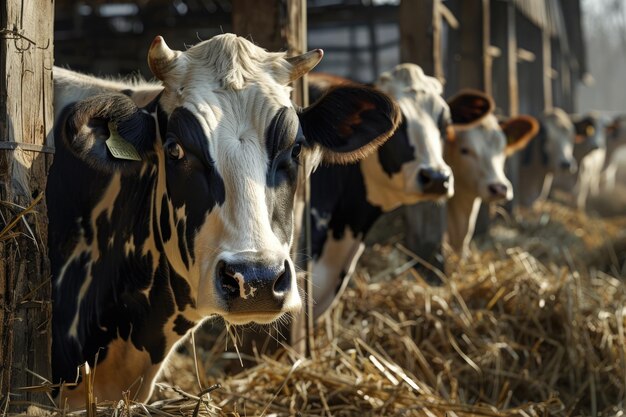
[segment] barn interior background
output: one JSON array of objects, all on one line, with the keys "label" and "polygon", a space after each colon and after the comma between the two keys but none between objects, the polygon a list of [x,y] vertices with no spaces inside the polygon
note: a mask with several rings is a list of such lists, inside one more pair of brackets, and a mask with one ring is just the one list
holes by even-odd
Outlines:
[{"label": "barn interior background", "polygon": [[[626,216],[603,218],[574,210],[567,195],[557,194],[553,200],[523,211],[515,202],[504,209],[484,208],[478,227],[479,238],[471,258],[462,264],[443,257],[441,207],[425,203],[401,210],[383,219],[346,299],[316,333],[315,359],[299,360],[293,351],[260,357],[258,366],[234,376],[222,373],[233,353],[229,334],[197,336],[195,356],[182,349],[165,372],[158,405],[133,412],[166,415],[184,413],[259,415],[263,413],[315,415],[351,415],[364,410],[375,415],[620,415],[626,393],[626,368],[624,260]],[[572,113],[596,110],[608,115],[626,110],[626,5],[620,0],[332,0],[287,1],[219,0],[54,1],[54,36],[49,11],[27,6],[25,15],[39,16],[18,30],[9,25],[21,3],[8,0],[3,9],[0,90],[0,142],[25,142],[43,146],[50,131],[49,114],[37,118],[41,131],[9,133],[12,97],[9,77],[21,72],[23,85],[41,85],[42,91],[22,90],[14,95],[48,97],[34,104],[45,106],[51,102],[43,74],[50,70],[53,45],[55,64],[98,75],[139,74],[147,78],[146,52],[155,34],[163,35],[171,47],[179,49],[222,32],[237,32],[274,51],[323,48],[326,56],[317,69],[368,83],[400,62],[414,62],[445,82],[445,97],[467,86],[492,93],[501,115],[525,113],[537,116],[554,106]],[[42,280],[15,287],[32,276],[45,277],[45,224],[39,216],[22,212],[40,195],[48,154],[43,149],[0,147],[0,293],[2,297],[0,358],[3,405],[7,404],[9,386],[18,404],[47,401],[34,390],[18,391],[17,387],[41,385],[46,369],[36,359],[46,356],[40,350],[49,312]],[[30,185],[17,196],[12,191],[19,166],[27,166]],[[442,287],[430,287],[423,278],[433,273],[445,281]],[[23,49],[19,63],[8,62],[9,52],[16,45]],[[520,161],[512,158],[508,174],[516,184]],[[194,395],[217,382],[224,386],[207,397]],[[415,253],[448,275],[424,267]],[[32,81],[24,63],[38,68]],[[26,253],[37,253],[29,262],[19,263]],[[615,212],[626,214],[626,205]]]}]

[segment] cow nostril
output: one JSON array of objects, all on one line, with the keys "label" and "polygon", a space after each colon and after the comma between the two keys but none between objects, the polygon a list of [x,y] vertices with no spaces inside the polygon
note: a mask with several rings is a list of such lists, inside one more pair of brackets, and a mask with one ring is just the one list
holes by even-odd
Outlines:
[{"label": "cow nostril", "polygon": [[560,165],[561,169],[564,170],[569,170],[571,167],[571,163],[568,161],[562,161]]},{"label": "cow nostril", "polygon": [[431,169],[420,169],[418,173],[418,182],[422,187],[426,186],[432,182],[433,172]]},{"label": "cow nostril", "polygon": [[226,296],[235,297],[239,295],[239,283],[234,276],[234,272],[229,268],[225,261],[219,261],[217,268],[217,274],[220,285],[220,287]]},{"label": "cow nostril", "polygon": [[508,188],[506,185],[502,184],[490,184],[488,188],[491,195],[494,196],[502,197],[506,196],[507,192],[508,192]]},{"label": "cow nostril", "polygon": [[280,294],[284,293],[289,290],[291,282],[291,275],[289,265],[286,260],[284,264],[284,269],[282,273],[277,277],[273,285],[273,290],[275,294]]}]

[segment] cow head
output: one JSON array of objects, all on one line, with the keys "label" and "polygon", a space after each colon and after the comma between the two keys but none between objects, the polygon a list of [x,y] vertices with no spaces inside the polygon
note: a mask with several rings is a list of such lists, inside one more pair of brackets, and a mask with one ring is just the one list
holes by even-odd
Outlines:
[{"label": "cow head", "polygon": [[[534,118],[527,116],[522,116],[511,119],[500,125],[497,119],[492,113],[474,123],[461,126],[454,124],[454,134],[447,142],[445,148],[445,159],[451,166],[457,180],[457,193],[462,193],[476,197],[488,202],[512,199],[513,195],[512,185],[504,173],[504,169],[506,157],[525,147],[538,131],[538,123]],[[491,100],[483,94],[478,92],[466,91],[458,95],[449,102],[454,121],[464,121],[466,116],[476,112],[483,112],[485,107],[492,108]]]},{"label": "cow head", "polygon": [[575,156],[579,161],[590,152],[599,149],[606,148],[606,131],[605,127],[607,123],[597,114],[591,113],[581,117],[572,116],[572,121],[574,125],[575,135],[575,141],[574,150]]},{"label": "cow head", "polygon": [[[399,122],[399,111],[387,96],[371,88],[350,86],[336,88],[315,104],[305,109],[297,109],[291,104],[289,83],[312,69],[322,57],[321,49],[287,59],[283,53],[269,53],[241,37],[224,34],[198,44],[183,52],[171,50],[161,37],[157,37],[150,48],[148,61],[152,71],[165,87],[156,101],[145,108],[137,108],[129,98],[116,94],[93,97],[76,105],[66,124],[64,139],[76,155],[96,169],[125,177],[154,177],[154,188],[150,205],[150,231],[128,243],[127,251],[146,255],[155,265],[163,256],[173,270],[187,282],[197,320],[216,313],[235,324],[272,322],[285,313],[298,311],[301,304],[289,249],[292,242],[294,198],[299,168],[303,163],[309,172],[320,162],[346,163],[358,160],[372,151],[392,134]],[[139,161],[114,158],[104,142],[116,135],[136,150]]]},{"label": "cow head", "polygon": [[[449,109],[441,94],[443,89],[441,83],[434,77],[426,76],[419,66],[412,64],[400,64],[391,71],[381,74],[376,83],[378,88],[395,98],[402,112],[403,120],[401,127],[397,130],[393,138],[378,150],[378,161],[373,161],[382,167],[378,185],[388,190],[393,190],[402,202],[402,196],[413,196],[415,201],[441,199],[449,198],[454,192],[452,172],[443,159],[442,143],[447,136],[451,122]],[[376,170],[368,169],[370,174]]]},{"label": "cow head", "polygon": [[577,169],[577,164],[573,154],[575,135],[575,131],[574,126],[569,117],[562,109],[555,108],[546,112],[543,117],[542,124],[544,131],[544,140],[542,152],[546,157],[549,171],[556,174],[564,174],[575,173]]},{"label": "cow head", "polygon": [[612,141],[617,140],[622,140],[622,141],[626,139],[626,114],[622,114],[614,117],[611,121],[606,128],[606,135],[608,139]]}]

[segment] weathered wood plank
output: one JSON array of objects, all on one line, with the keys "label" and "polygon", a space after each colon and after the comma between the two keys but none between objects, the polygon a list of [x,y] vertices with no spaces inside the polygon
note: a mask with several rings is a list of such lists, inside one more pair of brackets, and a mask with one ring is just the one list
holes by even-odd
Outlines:
[{"label": "weathered wood plank", "polygon": [[[19,148],[12,150],[0,150],[0,398],[6,399],[8,392],[15,393],[17,388],[43,382],[26,371],[31,371],[49,379],[50,351],[50,270],[47,255],[47,219],[44,199],[9,232],[2,234],[10,220],[37,197],[44,194],[47,172],[51,159],[51,154],[23,150]],[[53,114],[52,107],[53,23],[54,1],[32,2],[21,0],[8,0],[0,4],[0,128],[0,144],[7,142],[21,142],[38,145],[51,144]],[[37,400],[37,395],[22,393],[16,399]]]}]

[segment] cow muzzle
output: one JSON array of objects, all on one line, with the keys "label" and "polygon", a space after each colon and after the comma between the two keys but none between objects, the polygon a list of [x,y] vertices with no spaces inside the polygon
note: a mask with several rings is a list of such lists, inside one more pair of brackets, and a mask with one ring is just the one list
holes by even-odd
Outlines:
[{"label": "cow muzzle", "polygon": [[417,181],[424,194],[436,196],[447,196],[450,190],[451,182],[450,173],[430,168],[423,168],[418,171]]},{"label": "cow muzzle", "polygon": [[216,266],[215,277],[216,293],[225,311],[224,317],[229,321],[239,324],[250,322],[266,323],[274,320],[284,313],[293,310],[291,299],[297,289],[293,287],[292,270],[288,260],[271,261],[257,254],[243,253],[228,259],[221,259]]}]

